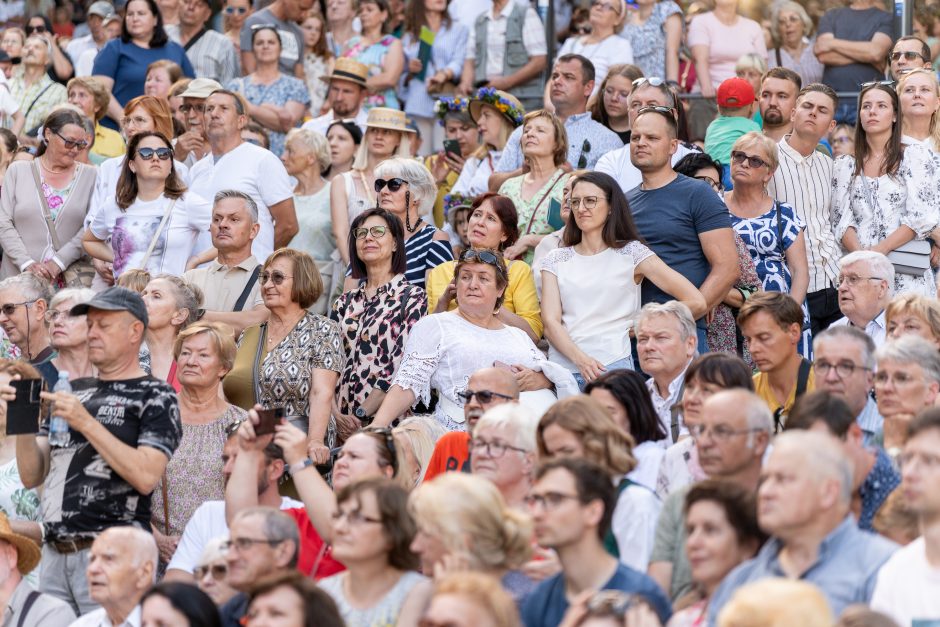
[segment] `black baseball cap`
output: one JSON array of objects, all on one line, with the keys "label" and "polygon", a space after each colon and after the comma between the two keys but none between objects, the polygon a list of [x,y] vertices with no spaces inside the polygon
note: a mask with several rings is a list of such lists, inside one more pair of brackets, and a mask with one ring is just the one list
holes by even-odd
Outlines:
[{"label": "black baseball cap", "polygon": [[89,302],[76,305],[70,310],[70,315],[85,315],[91,309],[95,309],[107,311],[127,311],[147,326],[149,321],[146,307],[141,297],[137,292],[122,287],[114,286],[99,293]]}]

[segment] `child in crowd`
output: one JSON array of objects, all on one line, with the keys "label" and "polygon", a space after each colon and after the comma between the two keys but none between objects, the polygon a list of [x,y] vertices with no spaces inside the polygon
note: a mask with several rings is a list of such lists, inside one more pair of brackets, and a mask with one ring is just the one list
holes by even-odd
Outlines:
[{"label": "child in crowd", "polygon": [[720,115],[708,126],[705,139],[705,153],[723,165],[722,182],[726,191],[733,188],[730,173],[730,154],[733,145],[738,138],[751,131],[761,132],[760,126],[751,119],[755,105],[755,92],[749,81],[743,78],[733,77],[722,82],[715,93]]}]

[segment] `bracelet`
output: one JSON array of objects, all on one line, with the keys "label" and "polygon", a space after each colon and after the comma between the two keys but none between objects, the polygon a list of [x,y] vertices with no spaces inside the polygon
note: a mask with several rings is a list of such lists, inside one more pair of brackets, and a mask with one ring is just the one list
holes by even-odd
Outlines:
[{"label": "bracelet", "polygon": [[308,457],[303,460],[290,465],[288,470],[290,475],[293,477],[298,473],[309,467],[315,466],[314,460]]}]

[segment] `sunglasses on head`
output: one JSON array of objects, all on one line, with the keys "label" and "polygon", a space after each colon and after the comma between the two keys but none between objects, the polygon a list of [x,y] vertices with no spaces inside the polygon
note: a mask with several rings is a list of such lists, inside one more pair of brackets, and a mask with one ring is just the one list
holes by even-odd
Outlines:
[{"label": "sunglasses on head", "polygon": [[382,238],[388,231],[388,227],[377,225],[369,228],[361,227],[353,230],[353,235],[356,240],[361,240],[365,239],[367,235],[371,234],[374,239]]},{"label": "sunglasses on head", "polygon": [[158,148],[153,148],[145,147],[137,149],[137,154],[143,161],[151,161],[155,155],[159,160],[164,161],[169,160],[172,155],[172,149],[164,147]]},{"label": "sunglasses on head", "polygon": [[374,186],[375,192],[378,193],[387,185],[390,192],[398,192],[403,184],[407,184],[407,181],[401,178],[397,177],[388,180],[382,179],[375,179]]},{"label": "sunglasses on head", "polygon": [[292,277],[279,271],[267,272],[266,270],[259,275],[260,284],[263,286],[270,280],[275,286],[279,286],[287,279]]},{"label": "sunglasses on head", "polygon": [[77,148],[83,150],[89,145],[87,141],[83,140],[75,140],[67,138],[58,131],[53,131],[64,143],[66,149],[72,149]]},{"label": "sunglasses on head", "polygon": [[392,460],[392,467],[395,472],[397,472],[398,466],[398,457],[393,435],[392,429],[387,427],[368,427],[365,431],[371,431],[383,437],[385,446]]},{"label": "sunglasses on head", "polygon": [[481,250],[467,249],[460,257],[460,262],[480,262],[494,267],[501,275],[506,276],[502,265],[501,265],[499,256],[492,252],[487,250]]},{"label": "sunglasses on head", "polygon": [[731,156],[733,163],[740,165],[746,161],[750,168],[760,168],[768,165],[767,162],[759,157],[748,155],[741,151],[732,151]]}]

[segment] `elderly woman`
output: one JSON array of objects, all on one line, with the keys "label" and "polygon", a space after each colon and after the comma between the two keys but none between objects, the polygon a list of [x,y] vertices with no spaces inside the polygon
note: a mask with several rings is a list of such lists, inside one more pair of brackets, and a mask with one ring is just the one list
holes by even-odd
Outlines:
[{"label": "elderly woman", "polygon": [[521,139],[522,152],[528,168],[528,173],[506,180],[500,188],[499,193],[508,197],[516,205],[520,236],[516,243],[507,249],[505,254],[508,259],[522,259],[531,264],[534,249],[544,237],[562,226],[560,215],[563,189],[568,175],[563,167],[567,163],[568,138],[564,125],[558,117],[545,110],[525,114]]},{"label": "elderly woman", "polygon": [[90,155],[93,163],[97,165],[109,158],[123,156],[125,151],[125,142],[119,133],[100,124],[101,119],[105,116],[110,99],[110,95],[101,83],[91,77],[77,77],[70,80],[67,87],[69,103],[79,107],[86,116],[95,123],[95,136]]},{"label": "elderly woman", "polygon": [[241,93],[247,102],[249,116],[267,130],[270,143],[270,150],[277,156],[284,151],[285,133],[298,125],[310,103],[310,96],[306,86],[302,80],[282,73],[279,64],[282,48],[281,36],[276,28],[272,25],[253,28],[251,34],[252,51],[256,64],[254,72],[232,80],[225,88]]},{"label": "elderly woman", "polygon": [[453,188],[452,193],[471,198],[488,191],[488,181],[501,157],[504,148],[512,132],[522,123],[525,111],[520,101],[509,93],[484,87],[479,90],[468,106],[469,115],[478,128],[480,139],[480,146],[465,162],[459,177]]},{"label": "elderly woman", "polygon": [[940,123],[938,119],[940,107],[940,85],[935,71],[922,68],[915,68],[904,73],[898,81],[897,88],[902,116],[902,145],[922,144],[935,153],[940,151]]},{"label": "elderly woman", "polygon": [[53,112],[44,121],[40,147],[34,162],[14,162],[8,167],[3,183],[3,193],[0,197],[0,247],[4,251],[0,265],[0,278],[6,278],[27,270],[54,284],[64,284],[63,272],[82,263],[81,235],[95,185],[96,173],[94,167],[77,162],[76,157],[88,144],[82,115],[71,109],[61,109]]},{"label": "elderly woman", "polygon": [[351,170],[358,150],[363,138],[363,132],[353,120],[336,120],[329,125],[326,135],[330,152],[330,167],[328,173],[328,177],[330,181]]},{"label": "elderly woman", "polygon": [[193,575],[196,585],[211,598],[217,607],[221,607],[239,592],[227,584],[228,568],[228,563],[226,559],[227,550],[223,548],[225,535],[211,540],[207,543],[194,570]]},{"label": "elderly woman", "polygon": [[636,65],[624,64],[617,64],[610,67],[606,76],[602,81],[597,96],[589,108],[593,120],[603,125],[616,133],[625,144],[629,144],[631,132],[631,126],[629,114],[628,100],[633,87],[632,83],[643,76],[642,72]]},{"label": "elderly woman", "polygon": [[[403,112],[381,107],[369,111],[366,126],[366,132],[357,152],[351,170],[336,177],[331,181],[331,216],[336,242],[347,242],[350,222],[367,209],[378,206],[375,191],[375,168],[383,161],[393,156],[410,158],[410,149],[414,131],[408,128],[406,118]],[[340,246],[338,251],[345,265],[349,263],[349,251]]]},{"label": "elderly woman", "polygon": [[[761,90],[762,77],[767,71],[767,63],[764,57],[756,53],[748,53],[743,55],[736,61],[734,70],[736,77],[745,79],[752,87],[755,94],[759,97]],[[760,123],[760,115],[758,111],[754,119]]]},{"label": "elderly woman", "polygon": [[657,520],[661,505],[652,489],[636,483],[626,477],[638,464],[632,452],[634,442],[627,432],[620,428],[598,402],[586,396],[577,396],[557,402],[540,420],[537,432],[539,458],[541,462],[556,457],[570,457],[590,459],[601,466],[607,474],[616,479],[618,494],[610,529],[605,542],[608,550],[625,564],[641,572],[646,571],[653,548]]},{"label": "elderly woman", "polygon": [[434,415],[449,430],[464,429],[465,387],[470,375],[484,364],[507,368],[513,372],[527,401],[542,406],[554,402],[553,386],[561,397],[576,391],[575,381],[568,372],[546,360],[525,332],[502,322],[498,313],[510,278],[502,257],[496,250],[467,250],[455,268],[457,310],[426,316],[415,325],[406,343],[404,355],[392,385],[375,418],[375,424],[385,426],[398,418],[419,400],[429,402],[431,387],[437,389],[440,396]]},{"label": "elderly woman", "polygon": [[84,248],[93,258],[112,264],[113,276],[117,277],[126,269],[146,269],[152,274],[164,273],[180,275],[185,271],[187,262],[193,255],[198,235],[209,229],[212,208],[210,203],[187,189],[176,171],[172,144],[168,138],[157,132],[144,132],[136,135],[129,141],[128,154],[118,179],[116,196],[95,215],[83,237]]},{"label": "elderly woman", "polygon": [[679,52],[681,43],[683,22],[681,9],[674,3],[667,0],[637,0],[635,4],[636,10],[628,11],[626,22],[620,34],[630,41],[633,54],[633,63],[641,69],[641,76],[658,77],[675,81],[679,80]]},{"label": "elderly woman", "polygon": [[908,336],[886,343],[876,351],[877,368],[874,377],[874,388],[879,412],[884,419],[883,442],[878,442],[891,457],[896,457],[905,442],[908,424],[921,411],[936,404],[940,387],[940,356],[934,344],[915,336]]},{"label": "elderly woman", "polygon": [[164,59],[152,62],[148,67],[145,80],[144,91],[145,95],[148,95],[163,99],[169,99],[171,89],[174,84],[183,77],[182,68],[177,64],[171,61]]},{"label": "elderly woman", "polygon": [[94,297],[94,292],[86,288],[67,288],[58,291],[50,302],[44,318],[49,326],[50,345],[57,352],[51,361],[58,372],[68,372],[70,380],[96,376],[97,371],[88,358],[86,315],[73,315],[69,312],[74,305],[86,303]]},{"label": "elderly woman", "polygon": [[439,123],[443,128],[444,139],[456,141],[459,148],[459,154],[442,150],[426,158],[423,163],[433,175],[438,191],[433,212],[434,224],[440,227],[445,225],[445,218],[449,219],[448,209],[444,200],[450,195],[467,163],[480,147],[479,131],[469,114],[468,106],[469,101],[461,97],[453,98],[443,97],[435,103],[435,110]]},{"label": "elderly woman", "polygon": [[[518,237],[517,215],[512,200],[494,193],[488,192],[476,198],[471,207],[467,230],[470,249],[504,250],[514,244]],[[533,342],[538,342],[543,330],[539,304],[531,269],[524,261],[516,260],[507,262],[510,278],[499,314],[500,319],[507,324],[521,329],[529,335]],[[454,299],[456,288],[454,277],[455,261],[449,261],[438,266],[429,273],[427,284],[429,311],[437,313],[454,309],[458,306]]]},{"label": "elderly woman", "polygon": [[387,33],[390,14],[388,0],[364,0],[358,3],[358,15],[361,26],[361,34],[350,38],[340,56],[351,58],[369,66],[369,76],[365,82],[370,94],[362,105],[368,109],[374,107],[401,108],[395,89],[404,70],[405,59],[401,40]]},{"label": "elderly woman", "polygon": [[154,377],[168,382],[179,393],[182,384],[178,377],[178,363],[176,359],[176,343],[180,332],[197,320],[203,296],[199,289],[175,275],[161,274],[153,277],[141,294],[148,313],[148,323],[145,336],[146,350],[142,360],[147,371]]},{"label": "elderly woman", "polygon": [[837,124],[829,136],[829,142],[832,149],[833,160],[843,155],[847,155],[854,158],[855,154],[855,127],[848,124]]},{"label": "elderly woman", "polygon": [[475,422],[468,445],[470,473],[491,481],[496,487],[509,507],[524,511],[526,497],[533,481],[536,458],[536,443],[535,438],[538,415],[525,405],[514,403],[505,403],[487,411]]},{"label": "elderly woman", "polygon": [[[593,65],[596,77],[606,77],[609,67],[617,63],[633,64],[634,55],[630,38],[618,35],[628,17],[628,8],[626,0],[599,0],[591,3],[589,18],[590,30],[587,34],[569,37],[564,43],[556,55],[556,59],[565,55],[576,54],[587,58]],[[546,102],[550,102],[550,81],[546,81],[544,97]],[[595,81],[592,96],[598,93],[601,81]]]},{"label": "elderly woman", "polygon": [[448,236],[426,220],[430,215],[437,191],[430,172],[417,160],[397,157],[385,160],[376,167],[374,188],[377,198],[377,206],[390,212],[400,220],[405,228],[404,233],[406,266],[405,277],[410,283],[424,288],[428,273],[437,266],[453,259],[453,255]]},{"label": "elderly woman", "polygon": [[640,285],[645,279],[691,309],[694,319],[704,315],[707,309],[704,297],[687,279],[664,263],[659,257],[643,244],[619,184],[606,173],[589,172],[577,177],[568,200],[571,210],[563,238],[564,247],[548,253],[542,264],[542,303],[549,347],[549,359],[571,371],[582,387],[605,371],[633,367],[629,332],[631,320],[641,308]]},{"label": "elderly woman", "polygon": [[340,325],[345,361],[336,393],[335,417],[343,416],[342,424],[355,424],[374,415],[388,390],[403,353],[405,341],[411,329],[427,310],[427,296],[422,288],[408,282],[405,277],[406,263],[404,232],[401,221],[388,210],[377,208],[366,211],[353,221],[348,244],[353,278],[358,284],[334,301],[330,317]]},{"label": "elderly woman", "polygon": [[[22,482],[19,472],[16,453],[16,442],[18,438],[6,435],[8,403],[13,399],[9,398],[0,399],[0,478],[0,508],[7,515],[12,532],[27,536],[39,544],[42,539],[41,523],[43,519],[40,507],[40,498],[36,489],[27,489]],[[15,379],[38,379],[42,376],[33,366],[23,360],[0,359],[0,388],[11,390],[10,383]],[[26,577],[32,584],[38,584],[38,576]]]},{"label": "elderly woman", "polygon": [[337,247],[330,218],[330,189],[322,175],[330,166],[329,146],[325,137],[318,132],[307,129],[292,129],[287,135],[285,146],[281,159],[289,175],[294,177],[297,182],[293,195],[299,230],[287,246],[308,254],[313,258],[324,282],[323,293],[312,309],[315,313],[324,314],[329,310],[329,297],[332,292],[333,260]]},{"label": "elderly woman", "polygon": [[814,39],[810,38],[813,28],[813,23],[803,6],[796,1],[788,1],[776,6],[773,14],[771,28],[775,46],[767,55],[767,67],[785,67],[799,74],[804,86],[813,83],[821,82],[824,68],[814,53]]},{"label": "elderly woman", "polygon": [[335,440],[336,425],[331,418],[332,399],[343,363],[342,342],[338,326],[335,322],[307,310],[323,294],[323,283],[313,259],[305,253],[285,247],[274,252],[264,263],[259,277],[264,305],[270,310],[268,322],[247,328],[241,338],[234,367],[224,380],[224,391],[229,400],[246,410],[257,404],[267,409],[282,408],[285,418],[306,434],[309,457],[319,464],[327,463]]},{"label": "elderly woman", "polygon": [[907,293],[895,297],[889,304],[885,311],[885,323],[886,333],[889,338],[894,340],[907,335],[914,335],[940,348],[940,303],[917,294]]},{"label": "elderly woman", "polygon": [[[938,191],[936,182],[940,174],[930,149],[917,145],[902,146],[901,115],[897,93],[888,85],[865,83],[859,95],[859,118],[855,139],[855,157],[844,155],[834,161],[831,212],[833,217],[834,233],[847,253],[866,248],[887,255],[894,250],[913,241],[924,240],[934,232],[940,223]],[[929,263],[925,269],[912,274],[910,268],[895,274],[895,293],[911,291],[930,297],[937,295],[937,287]]]},{"label": "elderly woman", "polygon": [[[246,417],[245,411],[226,402],[220,392],[222,379],[232,367],[237,350],[230,329],[218,323],[195,322],[178,333],[173,344],[173,352],[180,389],[178,394],[182,437],[152,498],[152,520],[155,538],[164,561],[170,561],[186,525],[197,508],[204,502],[224,499],[223,466],[223,449],[231,426]],[[155,279],[143,294],[147,308],[159,317],[164,303],[154,304],[161,285],[154,286],[161,279]],[[152,335],[148,327],[148,347]]]}]

